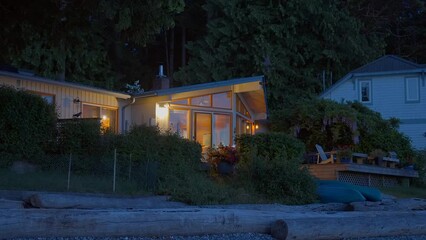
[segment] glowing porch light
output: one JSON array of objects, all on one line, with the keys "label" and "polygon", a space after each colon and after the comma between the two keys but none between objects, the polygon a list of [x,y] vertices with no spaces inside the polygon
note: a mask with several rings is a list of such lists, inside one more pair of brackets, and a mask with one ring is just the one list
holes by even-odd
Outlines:
[{"label": "glowing porch light", "polygon": [[161,119],[165,119],[168,116],[169,112],[169,104],[167,103],[159,103],[157,106],[156,112],[157,118]]}]

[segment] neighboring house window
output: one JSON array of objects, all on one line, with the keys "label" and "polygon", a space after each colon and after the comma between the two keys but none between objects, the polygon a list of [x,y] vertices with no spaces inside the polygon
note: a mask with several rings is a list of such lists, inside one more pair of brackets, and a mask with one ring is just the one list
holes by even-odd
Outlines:
[{"label": "neighboring house window", "polygon": [[409,102],[417,102],[420,100],[419,83],[419,78],[415,77],[408,77],[410,78],[405,78],[405,91],[406,101]]},{"label": "neighboring house window", "polygon": [[101,128],[104,130],[109,130],[113,132],[116,132],[117,128],[117,109],[104,107],[103,106],[88,104],[83,104],[82,117],[83,118],[99,118],[101,121]]},{"label": "neighboring house window", "polygon": [[360,81],[359,84],[359,90],[360,102],[365,103],[371,103],[372,99],[371,82],[372,81]]}]

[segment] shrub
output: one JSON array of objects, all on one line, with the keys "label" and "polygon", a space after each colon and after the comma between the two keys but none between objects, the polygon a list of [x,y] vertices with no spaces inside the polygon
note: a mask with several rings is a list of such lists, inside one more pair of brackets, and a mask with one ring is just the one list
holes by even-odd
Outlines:
[{"label": "shrub", "polygon": [[272,129],[277,130],[284,131],[295,136],[299,139],[304,142],[309,151],[315,151],[315,144],[321,144],[325,149],[342,148],[349,146],[355,151],[368,153],[376,149],[381,149],[386,152],[391,151],[395,151],[402,160],[411,158],[414,154],[409,139],[403,134],[398,131],[398,119],[392,119],[386,120],[382,118],[380,114],[371,110],[358,102],[342,104],[330,100],[320,99],[302,100],[288,109],[286,108],[280,111],[275,111],[272,115]]},{"label": "shrub", "polygon": [[90,154],[99,153],[98,151],[100,147],[101,135],[100,129],[101,125],[99,119],[67,119],[65,120],[60,120],[58,131],[58,152],[63,153]]},{"label": "shrub", "polygon": [[414,179],[413,184],[420,187],[425,187],[426,185],[426,151],[424,150],[421,151],[417,151],[413,160],[415,161],[411,163],[414,164],[414,169],[418,171],[419,175],[419,178]]},{"label": "shrub", "polygon": [[267,199],[294,204],[309,203],[315,201],[315,184],[312,178],[306,169],[301,168],[302,157],[305,148],[302,142],[284,133],[266,133],[268,134],[246,135],[242,135],[237,138],[237,146],[241,155],[241,159],[238,170],[238,175],[240,184],[252,184],[257,193],[263,194]]},{"label": "shrub", "polygon": [[[14,156],[30,162],[35,162],[41,158],[44,152],[50,145],[56,130],[56,122],[57,116],[54,105],[49,104],[39,96],[20,90],[5,86],[0,86],[0,155]],[[3,159],[1,165],[8,165],[12,159],[7,160]]]}]

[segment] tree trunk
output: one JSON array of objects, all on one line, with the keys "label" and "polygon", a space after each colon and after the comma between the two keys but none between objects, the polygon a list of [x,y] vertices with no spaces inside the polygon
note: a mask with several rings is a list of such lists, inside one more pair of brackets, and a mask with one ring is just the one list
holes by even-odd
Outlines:
[{"label": "tree trunk", "polygon": [[173,29],[170,29],[170,33],[169,50],[169,69],[168,76],[171,82],[173,81],[174,67],[174,48],[175,40],[174,42],[175,36],[175,28],[171,28]]},{"label": "tree trunk", "polygon": [[181,46],[182,62],[181,66],[184,67],[186,64],[186,28],[184,27],[182,27]]},{"label": "tree trunk", "polygon": [[31,196],[28,201],[31,206],[38,208],[44,208],[67,209],[71,208],[82,209],[140,209],[163,208],[173,208],[186,206],[185,204],[178,202],[171,202],[167,201],[168,197],[164,196],[158,196],[135,198],[128,198],[93,196],[88,195],[70,194],[48,193],[39,193]]}]

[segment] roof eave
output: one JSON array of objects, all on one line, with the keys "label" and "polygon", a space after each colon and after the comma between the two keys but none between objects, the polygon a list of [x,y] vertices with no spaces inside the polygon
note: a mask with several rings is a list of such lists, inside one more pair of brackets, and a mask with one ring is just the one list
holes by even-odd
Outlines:
[{"label": "roof eave", "polygon": [[74,83],[57,81],[40,77],[32,76],[28,76],[20,74],[8,72],[0,71],[0,76],[4,76],[14,78],[26,80],[30,81],[34,81],[43,83],[56,85],[60,86],[76,88],[89,91],[111,95],[118,98],[125,99],[129,99],[131,96],[128,94],[121,93],[102,89],[88,86],[86,86]]}]

